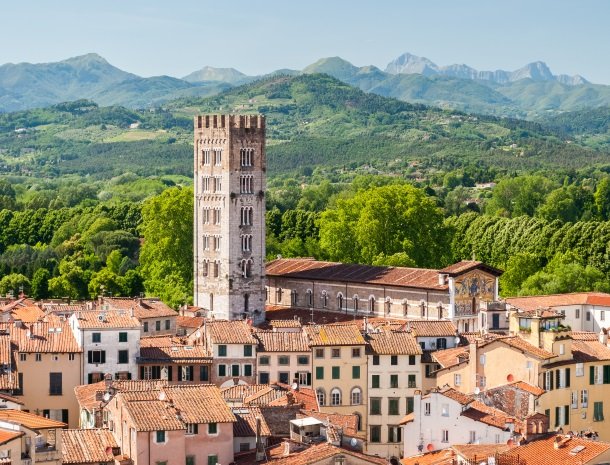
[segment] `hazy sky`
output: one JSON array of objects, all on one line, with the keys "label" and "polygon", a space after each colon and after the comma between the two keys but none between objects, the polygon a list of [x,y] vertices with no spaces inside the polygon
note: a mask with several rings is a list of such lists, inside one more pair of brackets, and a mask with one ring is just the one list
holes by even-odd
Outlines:
[{"label": "hazy sky", "polygon": [[88,1],[78,0],[3,0],[0,21],[0,62],[50,62],[90,52],[97,52],[118,68],[144,76],[164,74],[181,77],[205,65],[236,68],[247,74],[261,74],[280,68],[300,69],[322,57],[339,56],[359,66],[373,64],[383,69],[390,60],[407,51],[430,59],[440,65],[464,63],[479,69],[515,69],[535,60],[544,60],[555,74],[580,74],[594,82],[610,84],[610,62],[606,54],[610,45],[610,0],[419,0],[378,0],[374,1],[344,0],[273,1],[115,0]]}]

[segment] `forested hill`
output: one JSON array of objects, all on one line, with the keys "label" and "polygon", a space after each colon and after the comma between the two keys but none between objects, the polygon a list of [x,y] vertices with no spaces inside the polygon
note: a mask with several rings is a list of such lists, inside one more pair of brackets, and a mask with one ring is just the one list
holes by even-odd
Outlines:
[{"label": "forested hill", "polygon": [[269,175],[323,166],[353,168],[360,167],[385,173],[402,174],[415,168],[423,173],[431,169],[449,170],[462,166],[496,167],[507,170],[531,170],[548,167],[576,168],[610,163],[608,153],[563,140],[559,133],[532,122],[469,115],[404,102],[363,92],[327,75],[310,74],[297,76],[275,76],[232,89],[213,97],[174,100],[161,108],[143,111],[134,111],[119,107],[99,107],[90,101],[80,101],[48,108],[0,115],[0,169],[2,173],[55,177],[71,173],[104,179],[129,171],[142,175],[182,174],[189,176],[191,172],[192,116],[200,112],[245,113],[260,112],[267,116]]}]

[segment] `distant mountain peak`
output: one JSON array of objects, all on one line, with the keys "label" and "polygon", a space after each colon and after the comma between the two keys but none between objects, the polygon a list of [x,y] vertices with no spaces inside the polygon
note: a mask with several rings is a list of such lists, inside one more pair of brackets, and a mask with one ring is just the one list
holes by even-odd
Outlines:
[{"label": "distant mountain peak", "polygon": [[210,66],[205,66],[199,70],[193,72],[181,79],[192,83],[199,82],[212,81],[225,82],[233,84],[238,84],[246,82],[249,78],[248,76],[234,68],[217,68]]}]

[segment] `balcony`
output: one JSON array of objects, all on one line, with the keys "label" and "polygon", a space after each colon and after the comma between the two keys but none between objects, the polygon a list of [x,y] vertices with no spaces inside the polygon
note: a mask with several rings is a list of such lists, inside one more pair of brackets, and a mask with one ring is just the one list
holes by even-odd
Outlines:
[{"label": "balcony", "polygon": [[49,445],[47,446],[35,447],[35,462],[56,461],[61,459],[61,455],[54,445]]}]

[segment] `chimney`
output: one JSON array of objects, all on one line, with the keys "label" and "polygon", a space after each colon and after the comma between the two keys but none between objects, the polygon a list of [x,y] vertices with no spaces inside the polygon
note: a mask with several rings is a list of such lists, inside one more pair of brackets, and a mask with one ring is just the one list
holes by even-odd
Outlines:
[{"label": "chimney", "polygon": [[603,345],[607,345],[608,343],[608,336],[607,331],[605,328],[601,328],[599,335],[599,342],[603,344]]},{"label": "chimney", "polygon": [[257,462],[261,461],[265,459],[265,454],[264,445],[262,441],[261,434],[261,417],[257,415],[256,420],[256,455],[255,459]]}]

